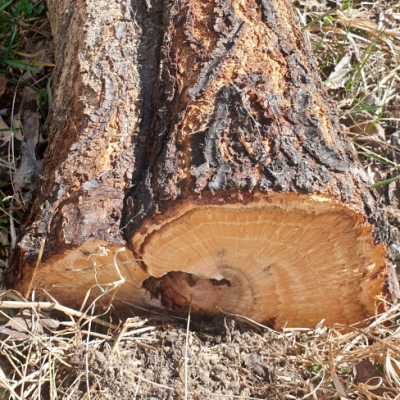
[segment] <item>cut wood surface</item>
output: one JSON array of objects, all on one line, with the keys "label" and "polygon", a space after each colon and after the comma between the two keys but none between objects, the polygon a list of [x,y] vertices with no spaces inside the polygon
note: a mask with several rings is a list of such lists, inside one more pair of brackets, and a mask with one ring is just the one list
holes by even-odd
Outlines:
[{"label": "cut wood surface", "polygon": [[[173,1],[83,0],[63,1],[47,0],[56,44],[57,68],[55,76],[51,142],[45,157],[42,184],[38,189],[7,278],[24,293],[32,282],[66,305],[80,305],[90,287],[92,298],[103,291],[106,283],[119,280],[113,257],[123,246],[130,248],[114,257],[125,280],[115,297],[116,304],[187,314],[191,298],[193,314],[236,313],[277,328],[287,325],[312,327],[322,319],[328,323],[352,323],[374,314],[382,297],[391,302],[398,301],[398,283],[385,254],[390,238],[385,212],[358,161],[354,150],[339,125],[337,111],[321,85],[314,57],[292,11],[290,2],[283,0],[195,0]],[[42,239],[46,244],[39,270],[33,273]]]}]

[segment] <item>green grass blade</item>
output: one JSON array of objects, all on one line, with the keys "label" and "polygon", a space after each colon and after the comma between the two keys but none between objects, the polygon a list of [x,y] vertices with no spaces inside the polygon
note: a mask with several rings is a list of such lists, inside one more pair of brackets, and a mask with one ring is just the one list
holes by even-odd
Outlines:
[{"label": "green grass blade", "polygon": [[28,65],[22,62],[18,61],[15,61],[7,60],[4,62],[12,67],[13,67],[17,68],[21,70],[30,71],[35,73],[39,73],[39,71],[37,69],[27,66]]},{"label": "green grass blade", "polygon": [[392,183],[392,182],[400,180],[400,176],[397,176],[397,177],[386,180],[379,182],[376,183],[372,185],[375,188],[379,187]]},{"label": "green grass blade", "polygon": [[302,26],[301,30],[304,30],[318,22],[337,10],[337,7],[336,7],[333,9],[329,10],[325,13],[319,17],[309,23],[303,27]]},{"label": "green grass blade", "polygon": [[9,1],[5,3],[1,6],[0,7],[0,12],[1,12],[10,5],[11,5],[14,0],[9,0]]},{"label": "green grass blade", "polygon": [[50,77],[47,83],[46,89],[48,101],[49,110],[51,109],[53,101],[53,99],[51,87],[51,82],[52,78]]},{"label": "green grass blade", "polygon": [[386,161],[379,157],[375,156],[371,154],[362,154],[364,157],[373,159],[377,161],[382,163],[391,167],[395,167],[395,164],[390,163]]},{"label": "green grass blade", "polygon": [[6,61],[8,58],[10,53],[13,49],[12,47],[17,33],[17,29],[14,29],[14,30],[11,36],[9,45],[8,46],[5,57]]},{"label": "green grass blade", "polygon": [[323,42],[325,39],[328,33],[327,31],[323,36],[319,43],[317,44],[316,48],[315,48],[313,53],[316,54],[319,50],[323,43]]}]

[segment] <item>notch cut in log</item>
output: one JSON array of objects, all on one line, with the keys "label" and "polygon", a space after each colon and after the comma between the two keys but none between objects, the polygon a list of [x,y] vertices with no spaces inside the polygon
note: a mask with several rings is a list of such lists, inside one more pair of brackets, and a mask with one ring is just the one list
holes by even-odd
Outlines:
[{"label": "notch cut in log", "polygon": [[[125,282],[117,294],[115,306],[151,307],[186,314],[191,296],[195,314],[237,313],[278,328],[285,324],[311,327],[324,318],[327,324],[356,322],[375,313],[379,296],[395,302],[399,292],[393,269],[385,256],[390,230],[383,210],[338,122],[337,112],[321,85],[312,53],[298,26],[290,4],[283,0],[187,0],[179,2],[152,0],[150,9],[144,1],[73,0],[70,5],[51,0],[49,5],[58,61],[51,142],[45,158],[43,175],[48,177],[37,194],[8,275],[9,282],[18,280],[17,287],[24,290],[31,282],[40,241],[46,239],[45,254],[34,279],[65,304],[79,304],[90,287],[94,297],[101,292],[100,285],[119,279],[112,262],[115,253],[127,243],[130,250],[116,254]],[[91,255],[99,252],[99,245],[109,248],[109,254],[96,257],[96,275]]]}]

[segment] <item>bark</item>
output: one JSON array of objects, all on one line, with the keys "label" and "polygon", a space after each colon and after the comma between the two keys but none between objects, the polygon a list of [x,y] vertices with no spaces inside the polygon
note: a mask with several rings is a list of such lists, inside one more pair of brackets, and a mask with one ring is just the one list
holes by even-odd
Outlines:
[{"label": "bark", "polygon": [[[139,55],[140,33],[129,2],[101,0],[91,1],[82,0],[70,1],[48,0],[47,6],[54,37],[57,67],[53,79],[53,114],[49,144],[43,163],[42,179],[39,183],[24,227],[20,236],[19,249],[15,254],[12,267],[7,273],[7,281],[14,284],[21,279],[19,288],[26,291],[33,274],[41,243],[45,239],[43,261],[40,274],[68,269],[67,257],[75,257],[71,249],[79,249],[76,253],[85,261],[91,253],[99,253],[99,246],[107,245],[116,251],[125,243],[119,228],[123,203],[124,191],[131,184],[134,170],[144,168],[145,144],[139,134],[143,98],[138,59]],[[85,280],[63,298],[67,302],[79,301],[80,286],[86,294]],[[65,277],[66,284],[75,283],[76,274],[73,278],[57,274],[51,284],[56,288]],[[55,260],[59,260],[61,265],[55,264]]]},{"label": "bark", "polygon": [[[33,280],[46,275],[38,286],[54,287],[62,301],[79,302],[90,286],[118,279],[112,257],[126,243],[131,251],[115,255],[126,280],[115,300],[143,307],[158,306],[186,313],[191,298],[195,312],[211,315],[220,312],[241,313],[279,328],[285,323],[311,326],[325,317],[328,323],[353,322],[374,313],[377,297],[382,296],[396,302],[398,287],[385,254],[390,237],[384,210],[358,162],[354,150],[339,126],[337,111],[321,86],[314,58],[287,0],[239,0],[131,1],[76,0],[69,2],[52,0],[48,2],[56,44],[57,64],[51,145],[46,154],[43,174],[46,178],[35,199],[12,269],[8,273],[9,281],[22,278],[18,286],[25,289],[34,277],[29,265],[35,262],[42,239],[46,240],[42,266]],[[75,273],[80,281],[78,286],[62,271],[93,267],[93,259],[109,266],[99,269],[97,279],[92,271]],[[110,249],[108,256],[91,256],[99,245]]]}]

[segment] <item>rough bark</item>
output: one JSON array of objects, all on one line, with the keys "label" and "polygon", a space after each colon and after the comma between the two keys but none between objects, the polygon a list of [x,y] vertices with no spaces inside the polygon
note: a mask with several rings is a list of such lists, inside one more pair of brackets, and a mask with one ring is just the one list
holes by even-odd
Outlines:
[{"label": "rough bark", "polygon": [[130,183],[135,165],[135,152],[138,145],[138,133],[140,118],[140,90],[138,66],[136,62],[139,37],[129,6],[118,1],[58,1],[47,1],[56,47],[57,68],[54,75],[53,102],[53,115],[49,145],[44,161],[42,176],[20,245],[23,249],[25,262],[34,262],[37,258],[41,240],[46,239],[44,257],[78,245],[90,239],[97,239],[118,244],[124,243],[118,228],[122,207],[124,191]]},{"label": "rough bark", "polygon": [[[49,0],[47,6],[54,37],[57,67],[53,79],[53,114],[49,144],[45,156],[41,178],[19,240],[19,250],[15,253],[12,267],[7,273],[7,281],[14,284],[22,278],[21,290],[26,290],[24,283],[31,281],[41,242],[46,240],[42,260],[41,275],[60,269],[68,269],[69,265],[65,260],[74,253],[69,250],[77,249],[84,262],[90,253],[99,253],[99,246],[109,246],[116,251],[125,244],[119,228],[123,204],[124,192],[131,183],[134,170],[144,168],[146,149],[139,133],[143,100],[139,61],[140,28],[128,1],[88,0],[69,1]],[[79,294],[85,293],[87,289],[82,281],[83,292],[78,291],[80,284],[63,298],[68,302],[79,301]],[[64,277],[57,274],[52,284],[55,288]],[[53,260],[60,260],[61,266],[55,265]],[[67,286],[72,279],[67,275]],[[71,283],[76,283],[74,275]]]},{"label": "rough bark", "polygon": [[[200,313],[238,312],[278,327],[286,323],[312,325],[325,317],[328,323],[352,322],[372,314],[379,295],[396,300],[396,285],[384,251],[390,235],[384,210],[358,162],[354,150],[339,127],[337,111],[320,84],[313,56],[287,0],[190,0],[178,1],[76,0],[69,2],[52,0],[48,2],[57,49],[57,71],[55,79],[55,106],[52,124],[52,140],[45,159],[43,186],[38,191],[8,280],[22,279],[19,287],[26,287],[32,278],[31,264],[35,262],[42,239],[46,239],[44,261],[37,278],[50,272],[93,266],[88,257],[100,245],[109,247],[111,253],[100,260],[109,266],[99,270],[99,280],[109,281],[116,277],[112,257],[126,242],[130,249],[122,259],[126,281],[116,298],[140,306],[157,306],[185,312],[192,296],[194,310]],[[93,270],[77,275],[82,281],[77,286],[62,274],[54,274],[42,280],[41,286],[59,286],[58,295],[67,302],[79,301],[91,285],[96,286]]]},{"label": "rough bark", "polygon": [[258,190],[263,193],[280,192],[296,192],[304,194],[323,193],[362,212],[374,228],[373,234],[377,242],[388,242],[388,226],[383,209],[360,166],[351,145],[339,127],[337,111],[325,92],[317,75],[317,67],[311,51],[298,27],[290,6],[284,1],[218,1],[191,1],[180,6],[173,3],[165,16],[166,32],[162,47],[160,104],[151,129],[152,156],[147,170],[138,184],[128,192],[125,216],[127,238],[132,237],[146,219],[158,210],[165,216],[164,208],[170,208],[173,201],[194,196],[199,204],[207,204],[216,192],[230,196],[229,191],[251,193]]}]

